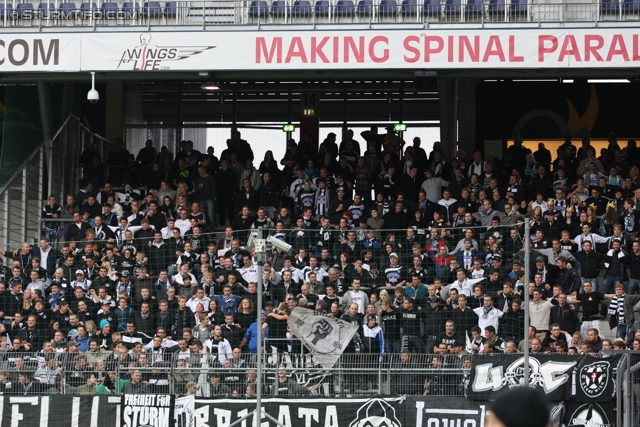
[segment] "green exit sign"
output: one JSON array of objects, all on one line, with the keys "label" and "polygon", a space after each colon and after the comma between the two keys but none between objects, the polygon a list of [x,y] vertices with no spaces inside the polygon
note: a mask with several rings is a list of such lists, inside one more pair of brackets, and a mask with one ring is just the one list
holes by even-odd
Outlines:
[{"label": "green exit sign", "polygon": [[407,131],[406,130],[406,125],[402,123],[399,123],[394,125],[394,131],[401,132]]},{"label": "green exit sign", "polygon": [[295,125],[291,124],[284,124],[282,130],[283,128],[283,132],[294,132],[295,130]]}]

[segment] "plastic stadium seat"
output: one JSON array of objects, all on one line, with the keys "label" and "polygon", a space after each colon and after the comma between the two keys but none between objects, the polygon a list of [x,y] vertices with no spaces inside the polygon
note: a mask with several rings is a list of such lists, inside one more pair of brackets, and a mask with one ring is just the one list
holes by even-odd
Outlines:
[{"label": "plastic stadium seat", "polygon": [[87,19],[91,17],[92,11],[96,11],[98,9],[96,3],[91,3],[85,2],[87,3],[81,3],[80,8],[80,15],[81,19]]},{"label": "plastic stadium seat", "polygon": [[441,7],[440,0],[425,0],[423,6],[423,13],[424,15],[435,16],[439,16],[441,12]]},{"label": "plastic stadium seat", "polygon": [[174,18],[177,16],[177,9],[178,5],[177,1],[167,1],[165,4],[164,13],[165,17],[169,17]]},{"label": "plastic stadium seat", "polygon": [[354,4],[352,0],[338,0],[335,10],[335,15],[343,17],[349,17],[353,15],[355,11]]},{"label": "plastic stadium seat", "polygon": [[251,1],[248,13],[250,17],[265,17],[268,13],[268,4],[265,0],[261,0],[257,1],[253,0],[255,1]]},{"label": "plastic stadium seat", "polygon": [[284,17],[285,15],[286,1],[284,0],[273,0],[271,6],[271,15],[274,17]]},{"label": "plastic stadium seat", "polygon": [[140,14],[139,3],[135,2],[124,2],[122,7],[121,10],[125,19],[129,19],[134,18]]},{"label": "plastic stadium seat", "polygon": [[619,4],[618,0],[601,0],[601,2],[600,9],[602,13],[618,13],[619,9]]},{"label": "plastic stadium seat", "polygon": [[461,11],[461,0],[446,0],[446,3],[444,7],[444,12],[447,14],[459,14]]},{"label": "plastic stadium seat", "polygon": [[297,17],[307,17],[311,15],[312,11],[311,4],[309,0],[296,0],[293,5],[292,10],[292,16]]},{"label": "plastic stadium seat", "polygon": [[58,6],[58,15],[59,19],[66,20],[75,20],[77,16],[77,11],[75,3],[60,3]]},{"label": "plastic stadium seat", "polygon": [[[5,3],[3,2],[4,3],[0,3],[0,17],[3,18],[5,17]],[[9,14],[13,9],[12,3],[7,3],[6,6],[6,10]]]},{"label": "plastic stadium seat", "polygon": [[325,17],[329,15],[329,13],[330,5],[329,0],[317,0],[315,3],[315,15],[317,16],[321,16]]},{"label": "plastic stadium seat", "polygon": [[640,11],[640,0],[624,0],[623,5],[624,11],[631,12],[636,12],[636,13]]},{"label": "plastic stadium seat", "polygon": [[465,8],[465,13],[479,17],[483,15],[484,13],[484,4],[483,0],[467,0],[467,4]]},{"label": "plastic stadium seat", "polygon": [[360,0],[358,3],[357,11],[358,15],[369,15],[372,13],[373,7],[373,0]]},{"label": "plastic stadium seat", "polygon": [[511,4],[510,9],[511,13],[518,14],[523,14],[527,12],[527,0],[511,0]]},{"label": "plastic stadium seat", "polygon": [[118,13],[118,4],[115,2],[106,2],[101,4],[101,10],[103,18],[108,18],[112,19],[117,17]]},{"label": "plastic stadium seat", "polygon": [[489,14],[504,14],[505,12],[505,0],[489,0],[488,11]]},{"label": "plastic stadium seat", "polygon": [[395,16],[397,13],[397,5],[396,0],[381,0],[379,7],[379,12],[381,16]]},{"label": "plastic stadium seat", "polygon": [[162,12],[160,2],[154,1],[152,2],[145,2],[142,9],[142,13],[143,17],[150,17],[152,18],[161,16]]},{"label": "plastic stadium seat", "polygon": [[54,3],[40,3],[38,6],[38,15],[41,17],[48,17],[51,12],[55,11],[55,7]]},{"label": "plastic stadium seat", "polygon": [[414,15],[416,14],[418,9],[417,4],[417,0],[402,0],[401,7],[401,13],[404,15]]},{"label": "plastic stadium seat", "polygon": [[31,18],[33,15],[33,7],[32,3],[21,3],[16,6],[16,9],[17,13],[20,18]]}]

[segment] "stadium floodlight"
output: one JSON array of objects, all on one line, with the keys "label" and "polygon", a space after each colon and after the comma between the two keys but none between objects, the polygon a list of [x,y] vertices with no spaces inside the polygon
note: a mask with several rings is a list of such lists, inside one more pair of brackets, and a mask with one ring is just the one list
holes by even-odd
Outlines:
[{"label": "stadium floodlight", "polygon": [[99,93],[95,88],[95,72],[91,72],[92,81],[92,85],[91,88],[87,94],[87,99],[90,103],[94,104],[98,102],[99,100]]}]

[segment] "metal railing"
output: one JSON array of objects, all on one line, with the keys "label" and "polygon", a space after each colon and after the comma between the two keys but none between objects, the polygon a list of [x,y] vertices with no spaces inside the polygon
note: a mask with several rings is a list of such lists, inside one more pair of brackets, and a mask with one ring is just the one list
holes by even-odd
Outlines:
[{"label": "metal railing", "polygon": [[[380,363],[378,354],[344,354],[332,369],[328,370],[316,364],[310,354],[299,354],[277,353],[274,348],[274,353],[266,353],[263,358],[263,393],[270,396],[295,395],[333,396],[348,394],[373,395],[406,395],[466,396],[466,388],[471,365],[463,362],[472,356],[421,354],[415,354],[408,360],[403,361],[399,354],[387,355],[384,361]],[[176,363],[176,358],[164,362],[124,365],[117,366],[117,379],[128,381],[132,379],[134,372],[141,371],[143,379],[139,391],[151,393],[158,392],[183,393],[187,382],[198,383],[197,395],[205,397],[252,397],[249,385],[256,376],[255,366],[256,354],[243,354],[237,359],[228,358],[226,363],[220,363],[216,357],[203,355],[191,359],[182,359],[190,363]],[[283,392],[278,382],[283,380],[283,372],[295,391]],[[150,378],[162,379],[162,385],[167,391],[157,389]],[[221,385],[211,388],[212,382]]]},{"label": "metal railing", "polygon": [[167,26],[223,26],[281,24],[347,24],[404,23],[434,24],[441,23],[480,24],[489,23],[598,22],[609,21],[620,22],[640,20],[640,3],[636,0],[585,2],[544,3],[539,1],[495,0],[312,0],[188,1],[105,3],[101,5],[84,3],[82,8],[77,8],[75,3],[65,3],[60,0],[35,6],[31,3],[17,3],[6,1],[0,4],[0,21],[4,27],[15,27],[21,29],[28,27],[91,27],[143,26],[148,28]]},{"label": "metal railing", "polygon": [[0,190],[0,223],[5,224],[0,230],[0,247],[19,247],[21,243],[40,238],[40,223],[43,200],[50,195],[56,196],[59,204],[64,203],[66,194],[76,194],[82,171],[79,163],[81,155],[91,142],[95,142],[103,161],[112,147],[108,141],[93,133],[74,116],[70,114],[55,133],[50,143],[42,142],[29,156]]},{"label": "metal railing", "polygon": [[[103,351],[99,357],[92,357],[90,352],[80,353],[25,353],[9,351],[0,353],[0,372],[8,374],[8,380],[15,385],[32,379],[37,386],[28,390],[28,394],[77,394],[99,391],[83,385],[104,385],[112,394],[129,393],[156,393],[185,394],[187,383],[196,383],[198,397],[255,397],[256,355],[247,353],[229,355],[223,364],[218,356],[166,350],[138,352],[134,350],[115,357],[111,351]],[[378,354],[343,354],[334,367],[327,370],[316,363],[310,354],[279,353],[274,350],[263,355],[262,380],[264,396],[316,396],[389,395],[418,395],[471,398],[469,387],[473,355],[463,354],[387,354],[381,363]],[[639,378],[640,366],[637,362],[637,352],[606,351],[611,354],[621,353],[625,355],[612,370],[617,392],[618,425],[636,425],[638,420]],[[567,356],[569,360],[579,359],[582,355]],[[23,394],[17,386],[12,390],[16,394]],[[95,376],[96,382],[87,381],[91,374]],[[19,379],[27,372],[28,379]]]},{"label": "metal railing", "polygon": [[[623,390],[623,393],[618,393],[617,405],[618,411],[618,425],[632,426],[636,426],[640,425],[640,352],[634,351],[629,356],[627,362],[624,366],[625,370],[623,375],[619,375],[617,386],[619,390]],[[620,411],[621,406],[624,410]]]}]

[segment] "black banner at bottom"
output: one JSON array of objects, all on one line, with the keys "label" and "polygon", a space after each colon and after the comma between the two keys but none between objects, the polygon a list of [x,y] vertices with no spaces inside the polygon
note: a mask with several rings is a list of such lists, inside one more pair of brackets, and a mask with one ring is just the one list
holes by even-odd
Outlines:
[{"label": "black banner at bottom", "polygon": [[[405,425],[404,418],[406,406],[402,397],[395,398],[352,398],[348,399],[332,398],[266,398],[262,400],[263,410],[282,424],[286,426],[308,426],[319,427],[323,426],[336,427],[376,426],[401,427]],[[255,409],[255,400],[221,399],[217,400],[203,399],[196,399],[195,406],[196,426],[223,427],[235,422]],[[263,416],[261,425],[277,426]],[[253,422],[249,421],[242,425],[250,426]]]},{"label": "black banner at bottom", "polygon": [[426,396],[408,396],[405,402],[404,415],[404,426],[415,427],[444,427],[451,426],[480,427],[484,426],[486,411],[485,405],[478,405],[471,402],[466,399],[460,398],[443,399]]},{"label": "black banner at bottom", "polygon": [[[166,395],[155,395],[153,402],[143,395],[111,396],[97,395],[93,396],[0,396],[0,427],[75,427],[82,426],[101,427],[150,425],[156,427],[168,426],[187,427],[225,427],[245,416],[255,409],[256,400],[234,399],[209,399],[188,397],[175,399],[174,411],[166,411],[168,401]],[[386,426],[391,427],[449,427],[453,426],[484,427],[485,407],[476,405],[461,397],[444,399],[426,396],[410,396],[406,397],[372,398],[266,398],[262,400],[263,410],[285,426],[336,427]],[[277,427],[275,423],[262,416],[261,426]],[[247,427],[254,424],[249,418],[238,425]]]}]

